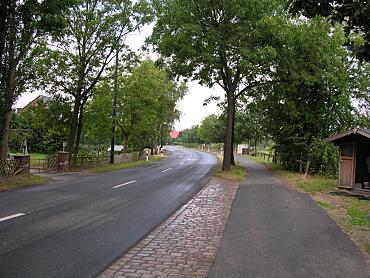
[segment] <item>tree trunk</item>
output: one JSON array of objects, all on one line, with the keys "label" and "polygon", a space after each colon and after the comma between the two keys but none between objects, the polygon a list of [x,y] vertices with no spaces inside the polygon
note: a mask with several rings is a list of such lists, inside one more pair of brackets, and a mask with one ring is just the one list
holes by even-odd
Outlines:
[{"label": "tree trunk", "polygon": [[254,143],[255,153],[257,158],[257,138],[255,138]]},{"label": "tree trunk", "polygon": [[233,110],[232,127],[232,134],[231,151],[230,164],[233,165],[235,165],[234,152],[234,145],[235,133],[234,135],[235,129],[235,100],[234,101],[233,106]]},{"label": "tree trunk", "polygon": [[76,137],[74,152],[77,155],[79,152],[79,148],[81,136],[83,125],[83,109],[84,111],[83,103],[80,108],[79,116],[78,121]]},{"label": "tree trunk", "polygon": [[2,137],[1,156],[1,160],[7,160],[8,148],[9,133],[10,127],[11,115],[11,111],[9,111],[5,113],[4,118],[4,122],[2,130]]},{"label": "tree trunk", "polygon": [[[70,154],[73,154],[76,140],[76,136],[78,127],[78,123],[80,106],[80,99],[76,98],[75,99],[73,111],[70,128],[70,133],[68,146],[68,150]],[[73,155],[70,155],[70,159],[72,156]]]},{"label": "tree trunk", "polygon": [[223,160],[222,171],[230,171],[232,150],[233,132],[233,126],[234,110],[234,106],[235,102],[234,93],[228,90],[227,95],[227,125],[226,129],[225,146],[224,155]]},{"label": "tree trunk", "polygon": [[124,134],[123,133],[124,143],[124,150],[127,150],[128,146],[128,136]]},{"label": "tree trunk", "polygon": [[7,72],[5,93],[4,100],[4,110],[3,108],[4,116],[4,121],[2,129],[1,159],[2,160],[7,160],[8,147],[9,133],[12,107],[14,99],[15,90],[16,84],[16,68],[15,51],[16,37],[15,14],[15,0],[9,2],[9,37],[8,60],[8,68]]}]

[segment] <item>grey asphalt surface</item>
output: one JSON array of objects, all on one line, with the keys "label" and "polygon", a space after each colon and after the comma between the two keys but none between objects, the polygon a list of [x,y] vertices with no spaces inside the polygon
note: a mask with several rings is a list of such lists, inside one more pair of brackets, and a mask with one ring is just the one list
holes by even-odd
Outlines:
[{"label": "grey asphalt surface", "polygon": [[[22,213],[26,215],[0,222],[0,277],[93,277],[101,271],[166,219],[200,190],[214,170],[217,159],[213,155],[176,148],[169,157],[164,160],[137,168],[125,169],[102,174],[80,173],[66,175],[65,180],[21,190],[0,193],[0,218]],[[113,186],[133,182],[114,189]]]},{"label": "grey asphalt surface", "polygon": [[354,244],[309,196],[286,187],[263,166],[238,156],[239,161],[247,167],[248,175],[246,181],[241,183],[232,207],[230,215],[215,263],[208,276],[209,278],[220,277],[230,278],[235,277],[301,277],[314,278],[318,277],[329,278],[334,277],[369,278],[370,274],[364,259]]}]

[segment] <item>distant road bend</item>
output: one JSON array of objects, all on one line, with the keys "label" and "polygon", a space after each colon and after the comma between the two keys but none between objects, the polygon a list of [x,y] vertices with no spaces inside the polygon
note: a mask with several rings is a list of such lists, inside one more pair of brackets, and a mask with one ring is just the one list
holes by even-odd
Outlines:
[{"label": "distant road bend", "polygon": [[93,174],[87,173],[68,176],[66,180],[26,189],[0,193],[0,277],[91,277],[97,274],[166,219],[200,190],[214,170],[217,159],[211,154],[192,151],[175,147],[171,147],[173,154],[164,160],[137,168],[125,169],[102,174]]}]

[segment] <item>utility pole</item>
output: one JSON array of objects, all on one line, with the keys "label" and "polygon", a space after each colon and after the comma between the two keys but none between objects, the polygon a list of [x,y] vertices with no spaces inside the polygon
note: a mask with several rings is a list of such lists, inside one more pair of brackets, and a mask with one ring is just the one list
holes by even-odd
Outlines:
[{"label": "utility pole", "polygon": [[110,162],[112,164],[114,164],[114,155],[115,137],[116,117],[116,110],[117,100],[116,100],[118,85],[118,63],[119,49],[119,45],[117,42],[116,57],[115,62],[114,81],[113,103],[112,120],[112,132],[111,143]]}]

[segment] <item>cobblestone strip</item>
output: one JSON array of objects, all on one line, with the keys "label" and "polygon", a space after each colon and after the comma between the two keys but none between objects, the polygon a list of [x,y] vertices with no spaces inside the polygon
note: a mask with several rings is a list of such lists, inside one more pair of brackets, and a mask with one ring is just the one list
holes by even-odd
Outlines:
[{"label": "cobblestone strip", "polygon": [[117,277],[205,277],[210,269],[215,259],[217,252],[235,195],[238,187],[238,183],[232,183],[213,178],[195,197],[169,218],[144,239],[140,242],[100,275],[99,278]]}]

